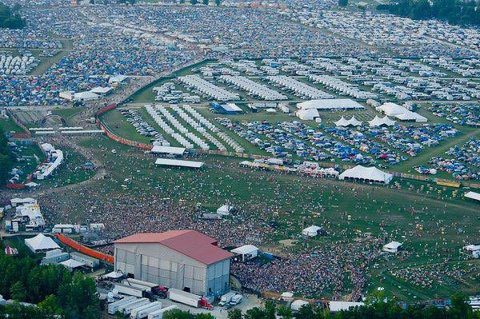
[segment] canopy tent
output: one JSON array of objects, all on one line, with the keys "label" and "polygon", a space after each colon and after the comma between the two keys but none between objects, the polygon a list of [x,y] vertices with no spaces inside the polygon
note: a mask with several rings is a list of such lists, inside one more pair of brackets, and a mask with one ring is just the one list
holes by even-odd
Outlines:
[{"label": "canopy tent", "polygon": [[302,235],[310,237],[314,237],[318,235],[318,233],[322,228],[318,226],[314,225],[312,225],[302,230]]},{"label": "canopy tent", "polygon": [[313,108],[307,108],[305,109],[301,109],[296,112],[296,116],[302,120],[314,120],[320,116],[318,110]]},{"label": "canopy tent", "polygon": [[346,120],[342,115],[341,119],[334,123],[338,127],[343,127],[352,126],[354,127],[359,126],[363,123],[362,122],[357,120],[354,115],[350,120]]},{"label": "canopy tent", "polygon": [[165,166],[175,166],[179,167],[196,168],[200,168],[205,164],[202,162],[193,161],[177,160],[161,158],[160,158],[158,159],[157,159],[155,163],[156,165]]},{"label": "canopy tent", "polygon": [[106,274],[102,276],[103,278],[110,279],[118,279],[123,277],[125,275],[120,271],[113,271],[111,272]]},{"label": "canopy tent", "polygon": [[384,245],[382,249],[384,252],[397,253],[399,249],[402,245],[402,243],[394,241],[393,241],[389,243],[385,245]]},{"label": "canopy tent", "polygon": [[60,247],[53,239],[42,234],[38,234],[37,236],[30,238],[28,238],[24,240],[26,245],[35,253],[41,251],[45,251],[55,249],[59,249]]},{"label": "canopy tent", "polygon": [[161,154],[179,155],[183,155],[185,153],[186,149],[187,148],[179,147],[174,147],[166,146],[154,145],[151,151],[152,153]]},{"label": "canopy tent", "polygon": [[385,116],[382,118],[375,116],[375,118],[370,121],[369,122],[369,126],[372,127],[389,126],[393,126],[396,122]]},{"label": "canopy tent", "polygon": [[363,181],[370,182],[376,182],[388,184],[393,179],[393,175],[389,173],[384,172],[380,170],[375,167],[366,167],[358,165],[353,168],[345,170],[344,172],[339,175],[339,180],[350,179]]},{"label": "canopy tent", "polygon": [[252,245],[245,245],[240,247],[239,247],[232,250],[230,251],[235,254],[242,256],[242,261],[244,261],[252,259],[258,256],[259,249],[256,246]]},{"label": "canopy tent", "polygon": [[304,300],[299,300],[301,299],[297,300],[296,300],[291,303],[291,310],[294,311],[298,311],[304,306],[309,304],[310,303]]},{"label": "canopy tent", "polygon": [[65,261],[58,263],[60,264],[69,269],[69,270],[73,270],[73,269],[85,266],[85,263],[73,259],[69,259]]},{"label": "canopy tent", "polygon": [[346,311],[354,307],[359,307],[364,305],[364,303],[362,302],[355,302],[335,301],[330,301],[329,304],[329,309],[331,312]]},{"label": "canopy tent", "polygon": [[480,201],[480,193],[472,192],[474,191],[471,191],[467,192],[464,196],[467,198],[472,199],[478,201]]},{"label": "canopy tent", "polygon": [[228,216],[233,209],[234,207],[230,205],[224,204],[226,205],[223,205],[217,209],[217,214],[224,216]]}]

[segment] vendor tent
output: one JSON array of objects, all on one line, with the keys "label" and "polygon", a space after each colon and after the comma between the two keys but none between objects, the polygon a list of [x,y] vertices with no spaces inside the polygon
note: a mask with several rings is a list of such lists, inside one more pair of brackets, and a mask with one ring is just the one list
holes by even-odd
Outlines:
[{"label": "vendor tent", "polygon": [[346,170],[338,176],[340,180],[348,179],[369,182],[375,182],[387,184],[393,179],[393,175],[389,173],[384,172],[380,170],[375,167],[366,167],[358,165],[353,168]]},{"label": "vendor tent", "polygon": [[77,268],[85,266],[85,263],[73,259],[69,259],[67,260],[59,263],[70,270],[75,270],[73,269]]},{"label": "vendor tent", "polygon": [[308,108],[304,109],[301,109],[296,112],[296,116],[302,120],[315,120],[315,119],[320,117],[318,110],[313,108]]},{"label": "vendor tent", "polygon": [[312,225],[302,230],[302,235],[310,237],[314,237],[318,235],[319,232],[322,228],[318,226],[314,225]]},{"label": "vendor tent", "polygon": [[402,243],[394,241],[391,242],[383,246],[382,250],[385,252],[393,253],[397,253],[399,249],[402,245]]},{"label": "vendor tent", "polygon": [[28,238],[24,240],[26,245],[35,253],[54,249],[59,249],[60,247],[59,246],[53,239],[42,234],[38,234],[37,236],[30,238]]},{"label": "vendor tent", "polygon": [[241,257],[242,261],[246,261],[254,258],[258,256],[259,249],[256,246],[252,245],[246,245],[239,247],[232,250],[230,251],[236,255],[242,256]]}]

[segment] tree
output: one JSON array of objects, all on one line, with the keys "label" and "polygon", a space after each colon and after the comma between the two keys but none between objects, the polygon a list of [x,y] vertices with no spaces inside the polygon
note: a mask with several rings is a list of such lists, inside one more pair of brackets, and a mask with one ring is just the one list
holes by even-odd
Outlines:
[{"label": "tree", "polygon": [[220,6],[221,4],[221,0],[215,0],[215,4],[216,6]]},{"label": "tree", "polygon": [[198,2],[198,0],[190,0],[190,2],[192,5],[196,5]]},{"label": "tree", "polygon": [[0,4],[0,28],[19,29],[20,29],[24,28],[26,24],[24,18],[23,20],[18,11],[19,9],[20,11],[20,6],[14,6],[11,10],[11,8],[1,3]]},{"label": "tree", "polygon": [[38,302],[38,307],[44,310],[46,313],[51,314],[60,315],[63,313],[61,308],[59,304],[58,303],[57,297],[53,295],[48,295],[44,300],[39,303]]},{"label": "tree", "polygon": [[179,309],[174,309],[164,313],[163,318],[164,319],[193,319],[190,317],[192,317],[190,313],[186,311],[183,311]]},{"label": "tree", "polygon": [[209,0],[202,0],[202,3],[207,6],[209,5]]},{"label": "tree", "polygon": [[10,295],[13,300],[18,301],[25,301],[26,299],[26,291],[25,287],[22,282],[18,281],[10,287]]},{"label": "tree", "polygon": [[342,7],[346,7],[348,4],[348,0],[338,0],[338,5]]},{"label": "tree", "polygon": [[265,319],[265,313],[261,308],[255,307],[250,309],[245,312],[244,319]]},{"label": "tree", "polygon": [[242,313],[240,309],[235,308],[235,309],[230,310],[228,313],[228,319],[242,319]]},{"label": "tree", "polygon": [[284,319],[291,319],[293,317],[292,310],[290,308],[283,305],[279,307],[276,313]]},{"label": "tree", "polygon": [[8,142],[8,141],[2,127],[0,127],[0,185],[4,184],[8,178],[8,174],[12,167],[13,166],[14,158],[9,149]]}]

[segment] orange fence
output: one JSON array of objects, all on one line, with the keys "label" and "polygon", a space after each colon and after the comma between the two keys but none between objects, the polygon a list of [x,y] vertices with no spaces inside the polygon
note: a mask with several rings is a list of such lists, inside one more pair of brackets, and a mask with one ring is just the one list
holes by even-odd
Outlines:
[{"label": "orange fence", "polygon": [[62,234],[56,234],[55,236],[59,241],[77,251],[91,257],[99,259],[105,262],[110,264],[114,264],[114,256],[109,255],[95,250],[87,247],[68,237]]},{"label": "orange fence", "polygon": [[145,151],[149,151],[151,150],[153,146],[148,144],[141,143],[129,140],[122,137],[120,137],[110,131],[103,123],[98,120],[97,119],[97,124],[105,133],[109,138],[121,144],[122,144],[134,147],[141,149]]}]

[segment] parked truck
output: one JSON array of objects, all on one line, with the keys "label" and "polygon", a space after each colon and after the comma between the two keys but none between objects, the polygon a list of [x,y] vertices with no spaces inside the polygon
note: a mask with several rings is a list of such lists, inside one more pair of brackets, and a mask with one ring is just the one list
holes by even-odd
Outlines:
[{"label": "parked truck", "polygon": [[219,306],[224,306],[230,303],[231,300],[233,296],[235,296],[236,293],[232,291],[229,292],[221,296],[219,304]]},{"label": "parked truck", "polygon": [[146,305],[151,304],[150,300],[147,298],[141,298],[137,303],[129,305],[130,306],[125,307],[124,312],[123,310],[124,315],[130,315],[133,310],[143,306]]},{"label": "parked truck", "polygon": [[122,299],[114,302],[108,305],[108,313],[112,315],[116,313],[118,309],[119,306],[130,302],[137,299],[136,297],[131,296],[127,296]]},{"label": "parked truck", "polygon": [[162,305],[162,303],[158,301],[157,301],[142,306],[138,308],[133,309],[130,314],[130,318],[133,319],[139,319],[147,317],[148,313],[157,310],[161,309]]},{"label": "parked truck", "polygon": [[114,285],[114,290],[118,292],[120,294],[138,297],[140,298],[145,296],[146,292],[147,294],[149,292],[144,289],[146,288],[141,288],[123,284],[118,283]]},{"label": "parked truck", "polygon": [[123,314],[125,314],[127,310],[131,310],[130,311],[136,307],[140,306],[150,301],[146,298],[141,298],[129,303],[125,304],[118,307],[117,311]]},{"label": "parked truck", "polygon": [[124,285],[134,287],[145,291],[149,293],[153,296],[154,295],[158,296],[161,298],[166,298],[167,288],[164,287],[154,283],[149,282],[131,278],[128,278],[122,281],[123,286]]},{"label": "parked truck", "polygon": [[171,310],[178,309],[178,307],[174,305],[170,305],[172,306],[166,307],[164,308],[153,312],[148,315],[148,319],[163,319],[163,317],[164,313]]},{"label": "parked truck", "polygon": [[168,292],[168,297],[170,300],[185,304],[196,308],[213,309],[212,305],[209,303],[207,299],[201,296],[180,290],[176,289],[169,289]]},{"label": "parked truck", "polygon": [[240,294],[235,294],[231,299],[229,303],[233,306],[237,305],[241,303],[243,299],[243,296]]}]

